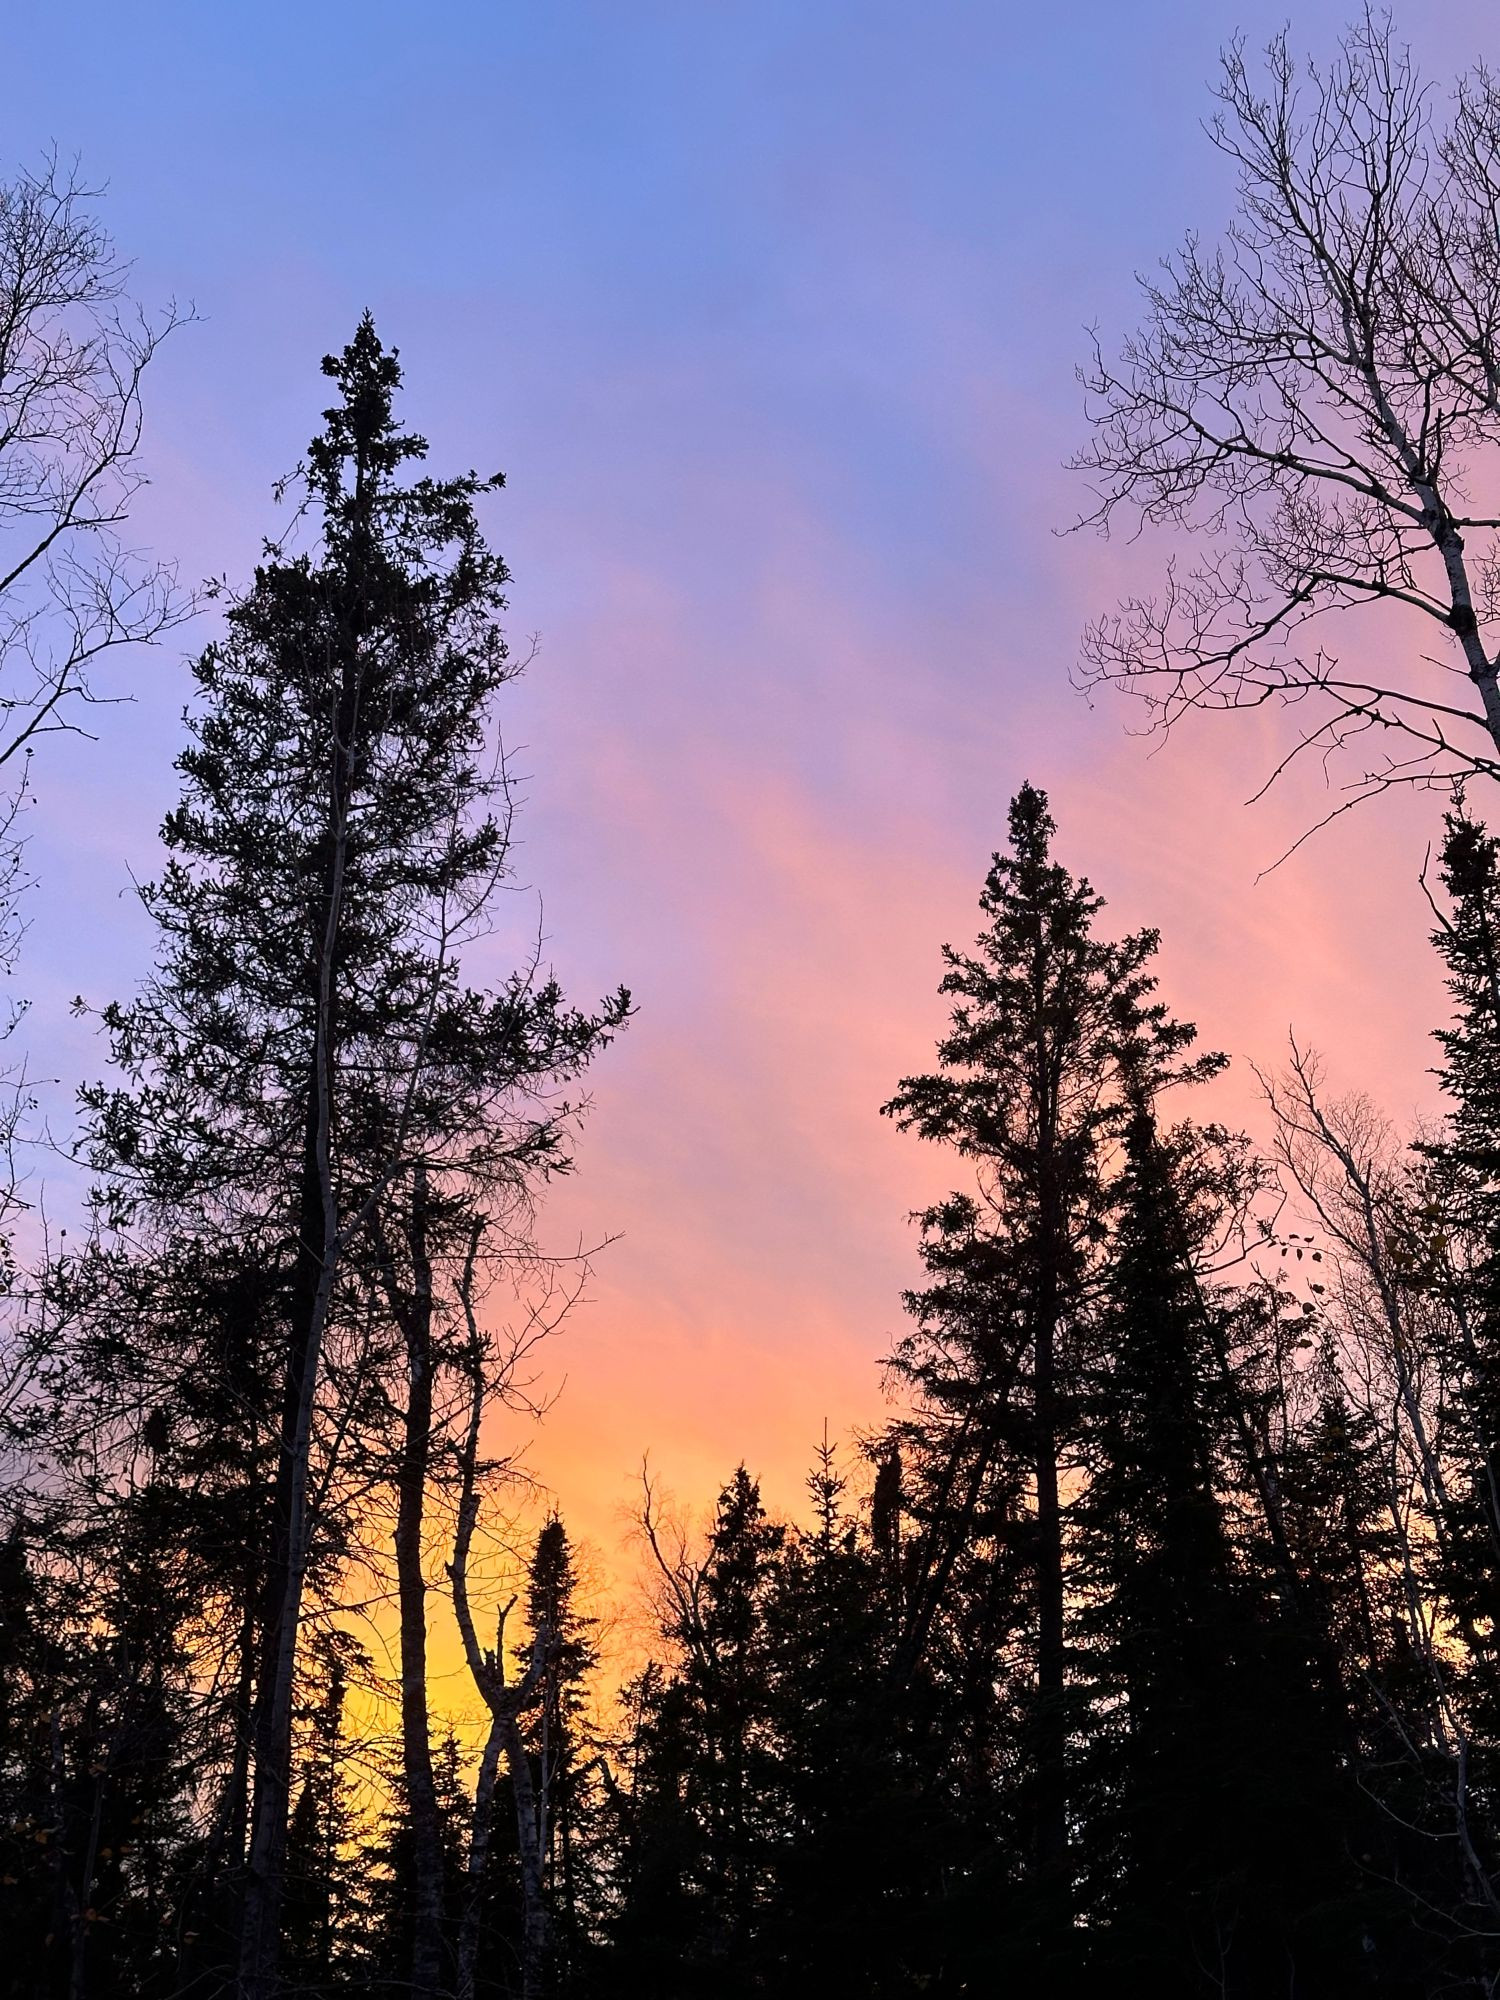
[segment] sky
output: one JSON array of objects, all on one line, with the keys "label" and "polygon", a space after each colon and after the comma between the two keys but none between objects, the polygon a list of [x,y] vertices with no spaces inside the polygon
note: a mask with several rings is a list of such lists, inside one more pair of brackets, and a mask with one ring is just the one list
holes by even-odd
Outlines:
[{"label": "sky", "polygon": [[[877,1115],[901,1076],[926,1065],[941,1024],[939,945],[973,936],[976,898],[1012,792],[1027,778],[1051,794],[1062,856],[1107,895],[1112,926],[1160,925],[1166,994],[1236,1061],[1212,1109],[1255,1122],[1250,1062],[1274,1063],[1290,1028],[1403,1123],[1431,1102],[1429,1031],[1442,1003],[1417,876],[1437,807],[1420,801],[1370,809],[1261,874],[1328,803],[1312,773],[1245,807],[1281,742],[1273,719],[1191,728],[1155,755],[1127,702],[1078,696],[1068,680],[1083,622],[1156,574],[1160,549],[1061,533],[1089,501],[1064,462],[1085,436],[1076,364],[1135,320],[1134,278],[1192,227],[1217,234],[1233,191],[1201,128],[1218,48],[1239,29],[1256,45],[1282,23],[1286,0],[1065,0],[1059,5],[744,0],[241,4],[75,2],[63,48],[53,7],[10,0],[3,165],[78,153],[146,303],[191,302],[198,314],[153,364],[139,539],[197,578],[244,579],[325,397],[317,362],[369,306],[407,368],[406,417],[432,440],[432,465],[507,473],[486,524],[512,567],[511,632],[540,651],[501,715],[526,790],[518,861],[566,988],[581,1001],[628,983],[640,1012],[598,1070],[577,1175],[548,1201],[543,1234],[559,1250],[611,1240],[545,1366],[556,1403],[526,1453],[606,1572],[617,1565],[642,1458],[690,1506],[746,1460],[777,1507],[794,1508],[814,1442],[880,1417],[879,1369],[916,1269],[909,1211],[941,1187],[949,1167]],[[152,874],[188,686],[184,658],[210,626],[125,665],[96,742],[49,746],[32,837],[37,890],[23,974],[57,1127],[103,1052],[64,1003],[128,995],[151,951],[128,881]],[[1442,81],[1495,43],[1487,8],[1402,10],[1425,66]],[[1325,53],[1349,7],[1298,4],[1293,40]]]}]

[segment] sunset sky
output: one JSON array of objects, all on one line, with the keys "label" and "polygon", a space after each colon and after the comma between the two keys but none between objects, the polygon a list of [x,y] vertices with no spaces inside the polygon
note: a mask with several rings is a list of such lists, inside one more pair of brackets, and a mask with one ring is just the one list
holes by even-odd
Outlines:
[{"label": "sunset sky", "polygon": [[[1027,777],[1053,795],[1062,853],[1109,897],[1111,926],[1160,925],[1168,995],[1237,1061],[1213,1108],[1254,1119],[1247,1060],[1274,1062],[1290,1026],[1404,1124],[1430,1097],[1426,1038],[1442,1001],[1416,876],[1438,807],[1421,799],[1372,809],[1256,878],[1329,802],[1313,772],[1246,810],[1281,741],[1273,719],[1189,730],[1153,758],[1123,701],[1084,702],[1068,685],[1083,621],[1156,573],[1161,547],[1058,537],[1089,497],[1061,464],[1084,438],[1076,369],[1092,323],[1119,334],[1134,322],[1133,277],[1192,226],[1215,235],[1230,211],[1230,178],[1200,131],[1217,49],[1237,27],[1261,42],[1285,17],[1285,0],[1064,0],[1064,5],[707,0],[665,4],[75,4],[61,63],[56,8],[17,0],[6,21],[8,166],[55,145],[109,187],[107,215],[143,301],[192,301],[200,314],[153,366],[141,539],[197,577],[243,580],[325,396],[316,365],[368,305],[407,367],[406,417],[432,439],[434,466],[506,471],[488,526],[513,568],[511,632],[542,647],[502,718],[527,784],[519,869],[541,898],[553,962],[579,1000],[627,982],[640,1015],[600,1068],[577,1177],[549,1202],[543,1230],[558,1248],[615,1236],[546,1368],[561,1397],[530,1450],[576,1530],[614,1565],[641,1455],[694,1503],[743,1457],[791,1507],[814,1440],[879,1413],[878,1369],[915,1267],[908,1214],[948,1169],[877,1116],[901,1074],[925,1065],[940,1022],[938,946],[973,935],[976,897],[1012,791]],[[127,886],[154,871],[188,681],[181,659],[212,627],[129,665],[133,706],[99,713],[99,741],[53,743],[39,773],[32,931],[21,977],[52,1026],[32,1046],[56,1129],[103,1054],[65,1001],[128,995],[151,942]],[[1486,42],[1491,8],[1464,3],[1398,16],[1441,83]],[[1301,3],[1297,43],[1325,51],[1351,6]],[[1386,625],[1344,639],[1398,653],[1409,635]]]}]

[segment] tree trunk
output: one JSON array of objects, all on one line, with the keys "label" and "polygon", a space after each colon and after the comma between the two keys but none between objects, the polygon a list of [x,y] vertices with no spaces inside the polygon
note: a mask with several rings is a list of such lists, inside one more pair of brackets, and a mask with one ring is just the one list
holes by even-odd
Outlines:
[{"label": "tree trunk", "polygon": [[309,1485],[313,1416],[327,1322],[342,1244],[333,1162],[337,970],[343,913],[353,741],[358,693],[355,652],[352,637],[332,729],[329,808],[321,905],[324,915],[313,970],[313,1056],[304,1124],[305,1140],[286,1375],[278,1448],[256,1708],[251,1840],[247,1862],[238,1987],[241,2000],[274,2000],[279,1954],[281,1910],[290,1795],[295,1658],[310,1539]]},{"label": "tree trunk", "polygon": [[1034,1468],[1037,1520],[1036,1569],[1037,1641],[1036,1788],[1036,1861],[1043,1919],[1049,1937],[1060,1934],[1070,1922],[1070,1883],[1068,1877],[1065,1604],[1064,1554],[1058,1469],[1059,1425],[1056,1345],[1061,1314],[1068,1235],[1066,1195],[1060,1182],[1058,1058],[1049,1036],[1044,966],[1038,961],[1032,979],[1035,1035],[1033,1092],[1037,1108],[1035,1326],[1033,1350]]},{"label": "tree trunk", "polygon": [[403,1776],[414,1866],[413,1933],[411,1991],[417,2000],[433,2000],[442,1992],[443,1904],[443,1855],[441,1827],[432,1760],[427,1699],[425,1600],[422,1536],[433,1410],[432,1280],[427,1238],[426,1178],[418,1168],[410,1227],[413,1291],[401,1304],[400,1319],[406,1348],[408,1389],[398,1481],[398,1508],[395,1538],[400,1630],[400,1673]]},{"label": "tree trunk", "polygon": [[544,1624],[533,1635],[529,1668],[519,1685],[508,1689],[505,1680],[505,1623],[515,1598],[500,1612],[494,1653],[486,1654],[479,1642],[468,1591],[468,1559],[479,1512],[478,1449],[486,1387],[482,1347],[474,1311],[473,1276],[484,1224],[480,1217],[472,1223],[468,1254],[459,1288],[470,1337],[471,1396],[468,1426],[459,1451],[460,1494],[452,1560],[448,1566],[454,1611],[471,1676],[490,1713],[492,1726],[476,1793],[474,1831],[469,1861],[470,1893],[460,1958],[465,2000],[472,1991],[473,1961],[476,1953],[482,1869],[490,1835],[486,1799],[492,1798],[499,1753],[504,1751],[515,1807],[523,1905],[522,2000],[541,2000],[547,1981],[551,1952],[551,1928],[547,1903],[542,1835],[530,1763],[518,1717],[539,1698],[545,1700],[556,1651],[556,1634]]},{"label": "tree trunk", "polygon": [[473,2000],[483,1906],[484,1880],[491,1843],[503,1730],[501,1719],[495,1717],[491,1723],[478,1773],[466,1870],[467,1880],[458,1951],[457,2000]]},{"label": "tree trunk", "polygon": [[542,1844],[529,1756],[516,1713],[506,1713],[501,1724],[505,1754],[515,1803],[523,1903],[522,1968],[521,2000],[542,2000],[550,1946],[550,1925],[545,1896]]},{"label": "tree trunk", "polygon": [[1068,1890],[1067,1875],[1064,1563],[1058,1474],[1055,1363],[1055,1323],[1049,1302],[1044,1299],[1035,1350],[1035,1376],[1037,1551],[1036,1581],[1038,1622],[1037,1675],[1036,1860],[1049,1918],[1064,1923]]},{"label": "tree trunk", "polygon": [[239,1978],[240,2000],[272,2000],[276,1990],[283,1883],[290,1796],[295,1658],[310,1539],[309,1476],[313,1409],[332,1282],[334,1247],[330,1240],[306,1322],[295,1338],[289,1362],[273,1511],[273,1536],[256,1708],[251,1836],[246,1872]]}]

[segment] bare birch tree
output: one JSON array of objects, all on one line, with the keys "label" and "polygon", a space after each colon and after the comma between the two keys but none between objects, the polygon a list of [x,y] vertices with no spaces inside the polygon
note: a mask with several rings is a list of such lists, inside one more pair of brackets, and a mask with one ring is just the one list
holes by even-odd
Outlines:
[{"label": "bare birch tree", "polygon": [[12,770],[43,734],[81,729],[80,708],[110,697],[92,678],[104,656],[158,635],[181,606],[171,569],[135,555],[124,539],[132,501],[146,480],[141,459],[143,378],[162,341],[185,317],[170,305],[154,322],[126,297],[127,271],[97,216],[97,193],[54,157],[0,185],[0,768]]},{"label": "bare birch tree", "polygon": [[[126,540],[131,505],[142,484],[143,382],[161,341],[188,317],[170,305],[153,319],[128,297],[129,272],[99,218],[98,192],[54,155],[0,183],[0,975],[14,971],[25,923],[24,821],[33,755],[44,736],[85,730],[84,711],[121,693],[98,679],[98,670],[117,652],[156,639],[191,607],[170,566],[137,554]],[[0,1240],[0,1285],[14,1314],[0,1349],[0,1439],[25,1405],[55,1331],[19,1282],[8,1242]],[[23,1061],[0,1061],[0,1239],[20,1210],[22,1171],[16,1155],[30,1093]],[[12,1038],[26,1007],[8,996],[0,1006],[0,1044]]]},{"label": "bare birch tree", "polygon": [[[1238,211],[1217,245],[1193,235],[1142,284],[1146,318],[1113,360],[1099,343],[1084,374],[1093,437],[1073,464],[1090,476],[1099,502],[1080,525],[1188,531],[1202,544],[1195,560],[1169,559],[1163,582],[1090,625],[1083,640],[1082,684],[1116,683],[1145,701],[1151,729],[1167,731],[1187,712],[1289,707],[1297,728],[1277,772],[1301,755],[1339,758],[1347,794],[1329,817],[1380,791],[1500,774],[1500,78],[1476,67],[1442,108],[1385,17],[1367,10],[1327,67],[1297,64],[1284,32],[1269,45],[1262,79],[1237,40],[1224,54],[1209,137],[1238,173]],[[1340,648],[1334,614],[1373,605],[1395,612],[1389,670],[1361,655],[1370,627],[1355,626]]]},{"label": "bare birch tree", "polygon": [[1259,1079],[1274,1123],[1273,1155],[1314,1234],[1306,1242],[1318,1324],[1336,1391],[1365,1416],[1377,1440],[1387,1530],[1381,1559],[1365,1553],[1362,1590],[1378,1592],[1400,1606],[1399,1631],[1376,1642],[1414,1669],[1425,1699],[1393,1699],[1389,1663],[1349,1661],[1358,1690],[1378,1715],[1383,1752],[1406,1767],[1412,1782],[1399,1813],[1420,1812],[1428,1835],[1455,1855],[1460,1892],[1443,1910],[1456,1935],[1491,1932],[1500,1912],[1500,1898],[1474,1810],[1471,1764],[1478,1736],[1467,1680],[1488,1649],[1463,1600],[1445,1590],[1453,1562],[1459,1507],[1449,1483],[1457,1431],[1467,1418],[1452,1378],[1451,1357],[1459,1336],[1438,1287],[1412,1279],[1422,1261],[1412,1247],[1432,1233],[1419,1170],[1386,1121],[1363,1095],[1330,1097],[1320,1057],[1293,1042],[1283,1072]]}]

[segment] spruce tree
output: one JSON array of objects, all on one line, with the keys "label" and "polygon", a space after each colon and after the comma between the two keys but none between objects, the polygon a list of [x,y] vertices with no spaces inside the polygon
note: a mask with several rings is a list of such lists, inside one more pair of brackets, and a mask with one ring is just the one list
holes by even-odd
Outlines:
[{"label": "spruce tree", "polygon": [[1188,1126],[1165,1136],[1158,1128],[1150,1081],[1127,1059],[1134,1090],[1089,1398],[1087,1491],[1075,1509],[1073,1582],[1085,1599],[1078,1632],[1090,1710],[1082,1726],[1090,1946],[1096,1967],[1116,1992],[1260,1995],[1285,1976],[1323,1991],[1363,1970],[1344,1846],[1354,1822],[1342,1789],[1339,1736],[1321,1702],[1295,1609],[1238,1559],[1226,1496],[1233,1439],[1210,1319],[1228,1308],[1207,1291],[1194,1264],[1205,1238],[1217,1230],[1221,1202],[1213,1144]]},{"label": "spruce tree", "polygon": [[[544,1825],[539,1829],[545,1864],[545,1886],[552,1922],[554,1981],[559,1991],[569,1991],[585,1949],[591,1805],[589,1782],[588,1715],[592,1678],[599,1662],[593,1635],[595,1622],[578,1604],[579,1584],[572,1545],[561,1515],[553,1512],[538,1533],[527,1575],[526,1616],[530,1631],[550,1635],[550,1663],[539,1703],[528,1719],[528,1736],[536,1767],[536,1797]],[[524,1675],[530,1650],[518,1649],[517,1669]]]},{"label": "spruce tree", "polygon": [[1435,1164],[1437,1197],[1409,1251],[1410,1277],[1435,1285],[1452,1311],[1456,1334],[1450,1364],[1458,1405],[1467,1420],[1454,1441],[1458,1463],[1445,1586],[1450,1601],[1469,1629],[1488,1631],[1491,1679],[1500,1624],[1500,843],[1460,804],[1447,814],[1439,865],[1450,908],[1440,915],[1433,941],[1446,967],[1454,1017],[1436,1036],[1443,1054],[1439,1075],[1452,1104],[1443,1131],[1422,1149]]},{"label": "spruce tree", "polygon": [[1028,1843],[1038,1924],[1055,1941],[1067,1930],[1070,1898],[1063,1476],[1077,1433],[1076,1363],[1087,1291],[1106,1225],[1101,1149],[1122,1123],[1117,1024],[1122,1006],[1136,1010],[1140,1045],[1164,1064],[1193,1037],[1149,998],[1156,933],[1147,930],[1114,944],[1094,935],[1101,898],[1052,858],[1053,821],[1044,794],[1025,785],[1009,808],[1010,852],[996,855],[979,902],[987,922],[971,953],[946,947],[942,991],[955,1001],[934,1073],[906,1078],[885,1111],[904,1128],[951,1147],[974,1167],[973,1185],[932,1206],[921,1218],[928,1285],[907,1298],[917,1325],[898,1346],[892,1364],[917,1397],[917,1415],[901,1432],[910,1505],[921,1533],[907,1598],[902,1668],[909,1672],[923,1653],[965,1567],[983,1563],[972,1579],[984,1612],[966,1623],[1015,1628],[1030,1654]]},{"label": "spruce tree", "polygon": [[793,1532],[784,1544],[767,1610],[777,1794],[784,1803],[766,1908],[759,1921],[758,1956],[767,1988],[794,1997],[844,1989],[874,1995],[916,1993],[938,1973],[943,1959],[930,1921],[945,1863],[953,1859],[941,1804],[922,1765],[923,1727],[928,1718],[921,1677],[894,1691],[888,1673],[899,1630],[883,1585],[886,1557],[849,1505],[848,1484],[825,1434],[806,1484],[814,1513],[809,1529]]},{"label": "spruce tree", "polygon": [[774,1663],[767,1615],[786,1531],[767,1517],[757,1483],[742,1465],[720,1492],[702,1561],[667,1571],[668,1604],[663,1633],[678,1658],[675,1672],[648,1669],[632,1690],[635,1710],[629,1754],[632,1771],[621,1872],[626,1883],[612,1927],[626,1991],[707,1997],[755,1990],[757,1943],[783,1817],[774,1731]]},{"label": "spruce tree", "polygon": [[336,1632],[315,1650],[320,1684],[308,1689],[312,1699],[298,1765],[298,1781],[288,1834],[287,1881],[283,1929],[283,1977],[293,1991],[331,1995],[348,1989],[360,1900],[353,1852],[361,1830],[349,1771],[350,1747],[345,1713],[349,1654],[361,1655]]},{"label": "spruce tree", "polygon": [[1414,1719],[1413,1734],[1443,1773],[1434,1791],[1438,1814],[1457,1829],[1462,1890],[1449,1899],[1459,1940],[1492,1930],[1500,1918],[1496,1871],[1500,1832],[1490,1802],[1500,1778],[1494,1746],[1500,1738],[1500,1208],[1500,844],[1459,798],[1446,816],[1439,872],[1448,908],[1438,908],[1434,942],[1446,970],[1452,1017],[1435,1035],[1443,1056],[1437,1072],[1451,1103],[1440,1131],[1418,1145],[1430,1168],[1394,1247],[1403,1282],[1432,1296],[1442,1310],[1444,1515],[1433,1584],[1464,1642],[1462,1656],[1429,1640],[1426,1679],[1433,1711],[1430,1730]]}]

